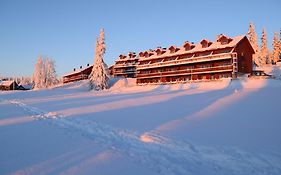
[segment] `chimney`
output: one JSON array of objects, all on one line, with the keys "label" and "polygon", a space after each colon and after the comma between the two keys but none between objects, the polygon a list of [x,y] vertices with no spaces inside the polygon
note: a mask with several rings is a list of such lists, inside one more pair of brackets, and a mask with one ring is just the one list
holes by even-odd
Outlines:
[{"label": "chimney", "polygon": [[73,70],[74,71],[76,71],[75,67]]},{"label": "chimney", "polygon": [[87,67],[89,67],[89,63],[88,62]]},{"label": "chimney", "polygon": [[80,69],[82,69],[82,66],[80,66]]}]

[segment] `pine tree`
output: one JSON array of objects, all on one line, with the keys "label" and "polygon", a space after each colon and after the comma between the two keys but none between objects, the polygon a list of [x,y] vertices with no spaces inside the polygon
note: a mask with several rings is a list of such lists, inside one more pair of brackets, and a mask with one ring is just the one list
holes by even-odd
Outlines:
[{"label": "pine tree", "polygon": [[260,56],[261,60],[261,64],[264,65],[268,63],[269,63],[268,56],[269,51],[268,53],[267,40],[267,35],[265,30],[264,28],[262,32],[261,43],[262,41],[261,46]]},{"label": "pine tree", "polygon": [[50,61],[48,57],[47,56],[44,60],[45,65],[44,63],[46,73],[45,86],[48,87],[50,86],[50,80],[49,75],[50,73],[49,69],[50,65]]},{"label": "pine tree", "polygon": [[255,31],[254,24],[251,22],[249,26],[249,30],[247,34],[247,38],[248,37],[251,44],[255,52],[255,54],[253,54],[253,63],[254,63],[258,66],[260,66],[259,53],[259,48],[257,39],[257,35]]},{"label": "pine tree", "polygon": [[280,45],[279,41],[280,42],[278,38],[278,33],[276,32],[274,32],[274,36],[272,46],[273,46],[273,50],[272,54],[273,58],[273,62],[276,63],[279,59],[280,49]]},{"label": "pine tree", "polygon": [[274,60],[273,51],[268,50],[270,51],[268,51],[267,60],[267,64],[274,64],[275,63]]},{"label": "pine tree", "polygon": [[279,60],[281,60],[281,30],[280,28],[279,41]]},{"label": "pine tree", "polygon": [[90,77],[90,89],[99,90],[107,89],[108,88],[109,74],[108,68],[106,64],[103,60],[103,57],[105,53],[106,49],[104,33],[104,29],[103,28],[100,32],[100,37],[96,39],[95,55],[93,68]]}]

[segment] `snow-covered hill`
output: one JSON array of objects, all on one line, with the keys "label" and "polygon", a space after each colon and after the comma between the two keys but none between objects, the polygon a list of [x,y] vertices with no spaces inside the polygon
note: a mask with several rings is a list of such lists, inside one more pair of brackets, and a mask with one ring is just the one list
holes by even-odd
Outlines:
[{"label": "snow-covered hill", "polygon": [[136,86],[135,79],[116,79],[111,82],[111,88],[103,92],[88,92],[88,81],[73,83],[51,89],[25,92],[0,92],[0,174],[163,174],[246,174],[281,174],[281,139],[279,135],[281,131],[280,103],[281,95],[281,81],[270,79],[251,79],[243,78],[238,80],[227,79],[216,81],[181,84],[165,85]]}]

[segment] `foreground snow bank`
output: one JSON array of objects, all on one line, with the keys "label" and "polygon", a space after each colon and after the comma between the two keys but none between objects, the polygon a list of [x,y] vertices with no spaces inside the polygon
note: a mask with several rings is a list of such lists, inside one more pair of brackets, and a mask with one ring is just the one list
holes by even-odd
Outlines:
[{"label": "foreground snow bank", "polygon": [[281,81],[268,79],[250,79],[245,78],[237,80],[227,79],[216,81],[166,85],[136,86],[135,79],[117,79],[113,81],[109,90],[101,92],[87,91],[87,81],[78,82],[47,90],[23,92],[12,92],[0,94],[0,138],[1,142],[0,153],[0,174],[143,174],[256,174],[281,174],[281,140],[278,135],[281,131],[280,126],[281,122],[278,99],[281,99]]}]

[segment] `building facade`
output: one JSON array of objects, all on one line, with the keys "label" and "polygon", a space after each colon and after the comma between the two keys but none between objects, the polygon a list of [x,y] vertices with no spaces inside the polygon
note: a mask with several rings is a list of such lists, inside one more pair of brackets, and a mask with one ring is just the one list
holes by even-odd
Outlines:
[{"label": "building facade", "polygon": [[139,59],[136,54],[137,53],[131,52],[126,56],[127,55],[120,55],[118,59],[116,60],[114,65],[113,72],[114,77],[135,78],[136,76],[136,67],[138,63],[138,59]]},{"label": "building facade", "polygon": [[[222,34],[217,36],[216,41],[210,41],[203,38],[200,43],[196,44],[189,42],[185,42],[181,47],[171,46],[168,48],[163,48],[159,47],[154,50],[150,50],[139,53],[138,57],[134,57],[138,62],[134,64],[136,72],[134,76],[130,74],[130,77],[137,77],[137,84],[158,83],[163,83],[186,82],[192,80],[218,79],[226,77],[237,77],[239,74],[252,73],[252,55],[254,51],[249,41],[246,36],[239,36],[232,38],[226,36]],[[124,68],[121,72],[127,77],[127,64],[125,60],[123,63]],[[121,60],[123,60],[119,58],[114,66]],[[116,76],[120,76],[120,74],[113,73]]]},{"label": "building facade", "polygon": [[[68,83],[82,80],[87,79],[88,79],[92,71],[93,65],[86,64],[88,65],[84,68],[80,67],[80,69],[76,69],[74,68],[73,72],[68,73],[63,76],[63,83]],[[109,73],[112,77],[114,73],[114,68],[115,67],[111,66],[107,69],[109,70]]]},{"label": "building facade", "polygon": [[63,83],[67,83],[71,82],[78,81],[86,79],[88,79],[89,76],[92,70],[93,66],[94,65],[91,65],[87,64],[87,67],[83,68],[84,67],[80,66],[80,69],[78,69],[74,68],[72,73],[71,71],[70,73],[64,75],[63,78]]},{"label": "building facade", "polygon": [[17,90],[21,90],[16,82],[12,80],[9,81],[7,80],[3,81],[0,81],[0,90],[3,91]]}]

